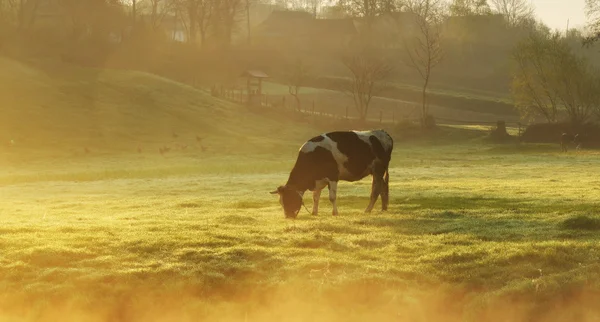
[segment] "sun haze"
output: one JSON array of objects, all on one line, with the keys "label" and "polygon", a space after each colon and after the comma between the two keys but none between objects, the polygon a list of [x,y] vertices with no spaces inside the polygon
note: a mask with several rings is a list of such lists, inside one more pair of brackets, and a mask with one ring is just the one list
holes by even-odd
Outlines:
[{"label": "sun haze", "polygon": [[585,0],[533,0],[531,2],[535,9],[536,16],[552,29],[566,30],[568,22],[569,28],[579,28],[585,26],[586,22],[585,9]]},{"label": "sun haze", "polygon": [[[532,21],[527,0],[501,0],[521,7],[505,8],[506,16],[494,14],[478,0],[457,0],[452,8],[443,0],[0,0],[0,322],[239,322],[395,322],[399,321],[464,322],[600,322],[600,107],[600,45],[578,32],[552,34]],[[537,17],[555,29],[584,24],[583,1],[534,1]]]}]

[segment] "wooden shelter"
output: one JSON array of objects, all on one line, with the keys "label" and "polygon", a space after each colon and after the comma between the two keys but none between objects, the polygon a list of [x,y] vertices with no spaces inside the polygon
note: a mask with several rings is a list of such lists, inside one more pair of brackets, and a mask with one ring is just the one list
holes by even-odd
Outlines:
[{"label": "wooden shelter", "polygon": [[260,105],[262,96],[262,80],[270,77],[262,71],[258,70],[246,70],[240,75],[247,78],[247,105]]}]

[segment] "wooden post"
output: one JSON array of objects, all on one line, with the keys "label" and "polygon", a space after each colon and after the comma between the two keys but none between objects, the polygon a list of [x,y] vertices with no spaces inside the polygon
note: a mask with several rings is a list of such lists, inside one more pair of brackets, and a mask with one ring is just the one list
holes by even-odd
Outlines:
[{"label": "wooden post", "polygon": [[379,114],[380,126],[382,123],[382,111],[381,109]]},{"label": "wooden post", "polygon": [[315,115],[315,103],[313,99],[312,104],[312,115]]},{"label": "wooden post", "polygon": [[258,94],[261,95],[262,95],[262,79],[260,78],[258,78]]},{"label": "wooden post", "polygon": [[392,114],[392,124],[395,124],[395,111],[393,111]]},{"label": "wooden post", "polygon": [[347,121],[348,119],[348,106],[346,106],[345,117]]}]

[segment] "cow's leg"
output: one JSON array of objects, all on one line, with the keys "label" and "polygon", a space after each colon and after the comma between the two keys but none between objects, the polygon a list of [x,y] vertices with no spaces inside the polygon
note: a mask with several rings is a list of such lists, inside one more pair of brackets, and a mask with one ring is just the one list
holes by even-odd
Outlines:
[{"label": "cow's leg", "polygon": [[381,194],[382,204],[382,211],[386,211],[388,207],[389,201],[389,170],[386,169],[385,174],[385,176],[383,182],[383,186]]},{"label": "cow's leg", "polygon": [[[366,214],[371,212],[379,196],[382,192],[384,187],[384,175],[385,169],[380,165],[375,165],[373,172],[372,190],[371,191],[370,202],[365,210]],[[383,202],[383,197],[382,200]]]},{"label": "cow's leg", "polygon": [[318,210],[319,202],[322,190],[323,189],[315,189],[313,192],[313,210],[312,215],[316,216],[317,214],[318,216]]},{"label": "cow's leg", "polygon": [[336,205],[337,186],[338,182],[336,181],[333,181],[329,182],[329,199],[332,205],[333,209],[332,214],[333,216],[337,216],[338,214],[337,203]]}]

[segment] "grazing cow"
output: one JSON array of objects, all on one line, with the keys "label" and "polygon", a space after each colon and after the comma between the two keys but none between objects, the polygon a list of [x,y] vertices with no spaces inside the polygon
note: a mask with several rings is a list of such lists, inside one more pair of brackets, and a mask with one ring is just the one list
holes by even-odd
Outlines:
[{"label": "grazing cow", "polygon": [[370,202],[365,211],[370,213],[380,194],[382,201],[382,210],[387,210],[389,199],[389,177],[388,168],[393,147],[393,140],[384,130],[375,130],[371,131],[342,131],[326,133],[315,137],[306,142],[301,148],[294,166],[285,185],[278,188],[270,194],[279,194],[286,218],[295,218],[303,205],[302,197],[307,190],[313,191],[313,216],[318,214],[318,205],[322,189],[327,186],[329,190],[329,199],[332,204],[334,217],[338,214],[336,202],[337,187],[340,180],[353,182],[360,180],[369,175],[373,176]]},{"label": "grazing cow", "polygon": [[574,135],[566,133],[561,134],[561,142],[560,140],[561,150],[562,152],[566,152],[568,151],[568,147],[570,143],[574,143],[576,146],[576,150],[579,150],[581,147],[581,139],[579,135],[579,134]]}]

